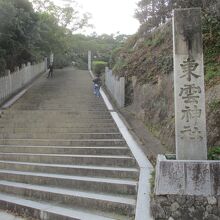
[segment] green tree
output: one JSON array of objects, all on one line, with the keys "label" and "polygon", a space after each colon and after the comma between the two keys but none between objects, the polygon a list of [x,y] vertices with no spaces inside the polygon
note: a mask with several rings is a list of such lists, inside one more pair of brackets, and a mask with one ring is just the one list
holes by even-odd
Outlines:
[{"label": "green tree", "polygon": [[90,13],[86,13],[80,14],[80,13],[77,9],[77,5],[75,1],[71,0],[71,5],[66,5],[63,7],[54,4],[53,1],[49,0],[32,0],[32,2],[36,10],[37,11],[41,13],[46,13],[53,16],[58,22],[59,25],[68,29],[74,32],[75,31],[81,29],[85,27],[90,27],[89,23],[88,22],[91,17]]},{"label": "green tree", "polygon": [[1,60],[5,59],[6,67],[12,70],[17,65],[21,65],[21,63],[31,60],[31,41],[33,35],[37,20],[37,18],[31,5],[28,1],[22,0],[15,1],[11,0],[0,0],[0,16],[1,22],[0,27],[1,39],[0,37]]},{"label": "green tree", "polygon": [[[213,1],[207,0],[140,0],[137,5],[138,7],[135,12],[135,16],[139,21],[142,25],[144,25],[147,30],[151,30],[161,24],[166,22],[167,18],[171,18],[172,10],[176,8],[185,8],[200,7],[202,10],[204,18],[205,17],[209,17],[209,18],[213,17],[215,19],[211,22],[214,26],[214,20],[219,20],[219,16],[220,12],[220,2],[217,0],[211,0]],[[210,22],[206,22],[207,24]]]},{"label": "green tree", "polygon": [[71,56],[69,54],[70,43],[73,36],[72,31],[79,29],[87,25],[89,16],[85,15],[82,18],[78,16],[79,12],[71,7],[67,6],[63,8],[55,5],[51,0],[35,0],[35,11],[32,5],[28,0],[0,0],[0,61],[0,73],[4,73],[6,68],[13,71],[15,67],[30,61],[35,62],[41,60],[44,56],[48,56],[52,50],[56,54],[55,59],[59,66],[67,65],[71,60]]}]

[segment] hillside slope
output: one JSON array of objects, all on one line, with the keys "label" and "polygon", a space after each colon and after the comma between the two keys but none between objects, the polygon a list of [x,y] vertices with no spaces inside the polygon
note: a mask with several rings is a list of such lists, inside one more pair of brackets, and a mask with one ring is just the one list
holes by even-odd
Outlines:
[{"label": "hillside slope", "polygon": [[[119,76],[125,76],[126,80],[126,109],[143,121],[146,126],[157,136],[166,147],[168,152],[174,152],[174,109],[173,86],[173,69],[172,26],[170,21],[150,33],[146,33],[143,25],[140,29],[138,33],[129,38],[123,47],[115,51],[114,58],[115,63],[113,72]],[[210,36],[204,29],[204,49],[206,96],[207,123],[208,139],[208,145],[213,146],[220,145],[220,43],[220,31]]]}]

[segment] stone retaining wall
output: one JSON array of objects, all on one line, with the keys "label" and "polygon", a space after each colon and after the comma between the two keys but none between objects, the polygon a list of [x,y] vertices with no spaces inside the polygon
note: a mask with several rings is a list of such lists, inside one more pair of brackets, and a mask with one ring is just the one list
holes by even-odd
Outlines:
[{"label": "stone retaining wall", "polygon": [[109,70],[107,67],[105,70],[105,84],[107,88],[107,89],[110,93],[110,94],[120,108],[125,106],[125,78],[123,77],[118,78],[117,76],[113,75],[112,70]]},{"label": "stone retaining wall", "polygon": [[156,195],[169,195],[167,194],[176,195],[185,195],[208,196],[220,196],[220,161],[210,160],[174,160],[168,159],[163,155],[158,155],[156,169],[155,192]]},{"label": "stone retaining wall", "polygon": [[167,155],[167,158],[163,155],[158,155],[156,169],[154,196],[151,200],[151,209],[153,217],[157,220],[220,220],[220,161],[200,160],[176,160],[172,157],[176,155]]},{"label": "stone retaining wall", "polygon": [[163,196],[154,196],[151,200],[151,212],[153,217],[157,220],[220,220],[220,196],[215,197],[215,196],[210,197],[198,196],[193,196],[173,195],[167,195]]}]

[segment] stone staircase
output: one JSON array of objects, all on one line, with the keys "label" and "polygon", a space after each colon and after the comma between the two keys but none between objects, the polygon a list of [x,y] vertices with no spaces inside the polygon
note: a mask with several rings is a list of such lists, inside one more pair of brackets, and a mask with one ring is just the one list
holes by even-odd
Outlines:
[{"label": "stone staircase", "polygon": [[101,98],[95,97],[92,93],[91,79],[87,71],[74,70],[70,68],[55,72],[55,78],[49,79],[41,77],[28,92],[9,109],[3,111],[0,121],[0,208],[10,210],[24,216],[45,220],[67,220],[80,219],[85,220],[134,219],[135,213],[139,170],[136,162]]}]

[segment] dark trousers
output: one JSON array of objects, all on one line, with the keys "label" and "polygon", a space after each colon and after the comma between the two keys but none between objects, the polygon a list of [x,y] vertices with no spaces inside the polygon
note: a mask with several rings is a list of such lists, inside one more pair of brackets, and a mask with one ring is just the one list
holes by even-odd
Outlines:
[{"label": "dark trousers", "polygon": [[52,79],[53,75],[53,71],[51,69],[48,74],[47,78],[51,77]]}]

